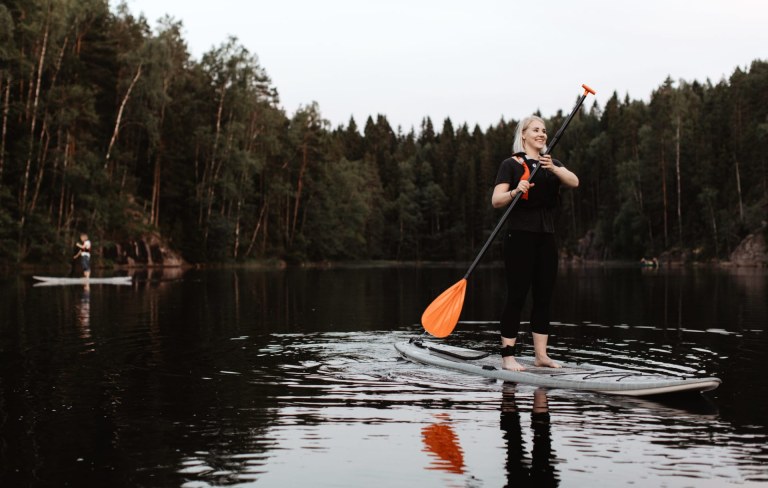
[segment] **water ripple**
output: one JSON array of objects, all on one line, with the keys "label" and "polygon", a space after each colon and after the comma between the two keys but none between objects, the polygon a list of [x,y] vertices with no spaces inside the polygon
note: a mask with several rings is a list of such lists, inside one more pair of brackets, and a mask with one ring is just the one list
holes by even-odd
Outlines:
[{"label": "water ripple", "polygon": [[[720,417],[716,406],[704,396],[656,400],[617,397],[586,392],[541,389],[522,385],[515,386],[415,364],[399,358],[391,345],[410,336],[408,331],[372,333],[271,334],[268,344],[256,345],[257,356],[266,352],[280,357],[280,364],[269,373],[269,383],[280,386],[274,420],[263,436],[272,442],[268,455],[262,452],[210,453],[184,458],[177,472],[186,479],[184,487],[289,483],[294,479],[287,465],[317,473],[326,472],[322,464],[336,458],[356,460],[369,467],[366,452],[380,450],[385,442],[392,468],[401,456],[392,453],[392,445],[424,457],[424,469],[414,471],[413,459],[402,465],[412,482],[423,486],[505,484],[481,459],[496,459],[499,465],[533,466],[541,435],[547,435],[549,453],[544,461],[555,478],[566,475],[571,485],[588,484],[591,477],[621,469],[621,480],[637,479],[640,484],[674,486],[706,486],[714,480],[735,484],[766,480],[767,436],[764,426],[736,426]],[[632,339],[596,341],[588,348],[562,338],[552,352],[569,358],[685,377],[711,368],[719,353],[702,343],[638,344]],[[424,433],[447,430],[456,444],[448,454],[431,452],[441,443],[422,444]],[[459,332],[452,341],[487,348],[488,331]],[[264,385],[263,371],[241,372],[248,383]],[[546,405],[547,424],[541,424],[541,403]],[[373,470],[371,479],[391,479]],[[439,423],[442,429],[426,428]]]}]

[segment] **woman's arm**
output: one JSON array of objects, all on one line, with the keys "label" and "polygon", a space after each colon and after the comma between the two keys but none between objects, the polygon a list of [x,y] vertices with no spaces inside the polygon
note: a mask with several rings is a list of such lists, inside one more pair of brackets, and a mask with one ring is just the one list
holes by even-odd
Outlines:
[{"label": "woman's arm", "polygon": [[579,186],[579,179],[575,174],[563,166],[557,166],[554,164],[550,155],[541,156],[540,162],[541,166],[549,171],[556,176],[557,176],[563,185],[571,188],[575,188]]},{"label": "woman's arm", "polygon": [[500,208],[509,205],[519,193],[525,193],[535,185],[526,180],[521,180],[518,184],[516,188],[510,190],[510,183],[502,183],[495,185],[491,203],[494,208]]},{"label": "woman's arm", "polygon": [[492,196],[491,201],[493,208],[499,208],[510,203],[514,197],[510,196],[509,183],[500,183],[494,187],[494,190]]}]

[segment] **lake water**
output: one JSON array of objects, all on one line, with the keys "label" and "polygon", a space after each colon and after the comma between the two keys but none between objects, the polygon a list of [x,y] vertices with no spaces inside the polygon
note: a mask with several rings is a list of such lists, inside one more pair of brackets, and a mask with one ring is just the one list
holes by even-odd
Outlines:
[{"label": "lake water", "polygon": [[[652,400],[505,384],[413,364],[398,357],[392,345],[420,333],[419,316],[431,299],[462,277],[464,267],[381,267],[365,268],[188,271],[137,276],[134,285],[34,287],[30,276],[0,277],[0,486],[199,487],[219,486],[408,487],[595,486],[703,487],[768,485],[768,377],[765,366],[768,349],[768,269],[660,269],[594,267],[561,269],[554,302],[551,356],[681,375],[719,376],[724,382],[715,392]],[[492,350],[498,341],[496,323],[505,291],[501,268],[480,267],[470,279],[461,323],[447,341],[452,344]],[[523,333],[522,341],[530,351],[530,335]]]}]

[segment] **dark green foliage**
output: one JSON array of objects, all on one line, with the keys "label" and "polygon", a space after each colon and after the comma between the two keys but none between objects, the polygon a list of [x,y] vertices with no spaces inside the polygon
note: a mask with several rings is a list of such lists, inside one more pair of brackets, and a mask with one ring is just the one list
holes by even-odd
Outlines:
[{"label": "dark green foliage", "polygon": [[[516,122],[503,120],[485,129],[446,119],[436,125],[425,116],[417,132],[394,131],[385,115],[369,116],[361,128],[354,119],[332,130],[315,102],[287,115],[280,106],[278,94],[258,58],[231,37],[196,61],[189,56],[180,23],[166,17],[153,31],[143,17],[134,17],[124,4],[111,13],[106,0],[64,1],[6,0],[0,8],[0,263],[67,261],[77,233],[87,229],[98,249],[157,230],[192,262],[282,258],[290,261],[342,259],[471,260],[499,218],[489,205],[497,168],[510,154]],[[614,93],[605,106],[583,107],[553,154],[581,178],[580,188],[562,193],[559,239],[567,252],[587,257],[636,259],[672,249],[689,250],[698,257],[726,257],[745,236],[765,225],[768,197],[768,62],[758,60],[718,83],[664,80],[647,103]],[[560,111],[548,119],[550,134],[558,129],[566,114]]]},{"label": "dark green foliage", "polygon": [[368,256],[366,233],[376,202],[381,201],[381,192],[368,184],[373,178],[374,167],[362,161],[351,161],[343,160],[330,162],[322,166],[314,184],[314,197],[307,202],[307,218],[304,235],[308,257],[315,260],[332,259],[343,260],[364,258]]}]

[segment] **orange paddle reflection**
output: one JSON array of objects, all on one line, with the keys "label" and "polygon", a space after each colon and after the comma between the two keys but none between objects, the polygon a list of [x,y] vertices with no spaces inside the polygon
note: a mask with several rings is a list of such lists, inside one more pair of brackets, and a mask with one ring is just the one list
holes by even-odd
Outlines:
[{"label": "orange paddle reflection", "polygon": [[465,468],[463,452],[458,443],[458,437],[448,423],[449,419],[447,415],[443,415],[439,416],[443,421],[424,427],[422,430],[423,441],[426,447],[423,451],[429,454],[433,457],[432,461],[426,469],[431,470],[437,470],[455,474],[464,474]]}]

